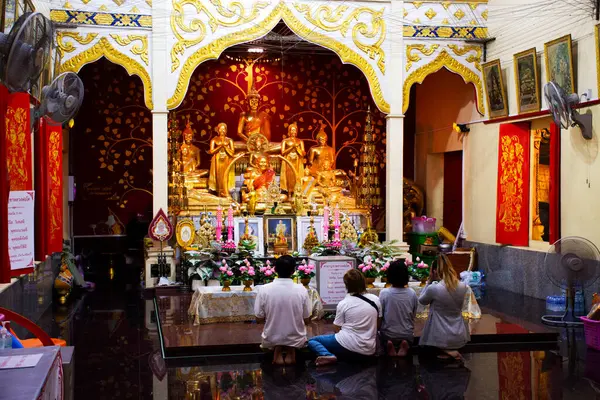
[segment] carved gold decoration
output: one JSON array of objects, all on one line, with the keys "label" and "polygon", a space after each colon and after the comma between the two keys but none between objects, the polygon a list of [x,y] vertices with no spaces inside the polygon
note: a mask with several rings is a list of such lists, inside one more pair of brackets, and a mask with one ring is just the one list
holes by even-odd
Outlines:
[{"label": "carved gold decoration", "polygon": [[415,24],[420,24],[421,22],[419,18],[417,18],[413,21],[414,23]]},{"label": "carved gold decoration", "polygon": [[485,20],[487,21],[488,17],[488,11],[486,8],[486,10],[482,12],[481,17]]},{"label": "carved gold decoration", "polygon": [[472,25],[476,25],[479,23],[475,20],[471,20],[470,24]]},{"label": "carved gold decoration", "polygon": [[550,137],[550,133],[548,129],[533,130],[533,162],[534,160],[532,187],[531,193],[533,194],[532,199],[533,208],[535,211],[532,220],[532,240],[542,241],[545,229],[540,217],[539,202],[545,202],[549,203],[549,170],[547,165],[541,166],[539,162],[541,143],[545,144],[549,143]]},{"label": "carved gold decoration", "polygon": [[[374,101],[382,112],[389,112],[390,107],[385,98],[377,75],[374,68],[360,55],[345,45],[315,31],[311,28],[304,26],[300,20],[288,9],[285,3],[279,3],[267,17],[260,24],[256,24],[244,30],[226,35],[197,50],[184,63],[173,95],[167,103],[169,109],[173,109],[179,106],[184,98],[193,72],[199,64],[210,59],[216,59],[227,48],[237,44],[247,42],[263,36],[272,30],[279,21],[283,19],[287,26],[297,35],[306,40],[334,51],[344,63],[352,64],[361,70],[367,78]],[[175,29],[172,19],[171,28]]]},{"label": "carved gold decoration", "polygon": [[147,35],[127,35],[126,37],[115,34],[109,34],[119,45],[123,46],[127,46],[135,41],[140,41],[140,44],[137,44],[131,47],[130,52],[135,55],[139,55],[146,65],[149,65],[148,50],[148,39]]},{"label": "carved gold decoration", "polygon": [[[177,41],[171,50],[171,71],[174,72],[179,68],[180,64],[179,56],[184,54],[186,49],[199,44],[206,38],[207,28],[204,22],[200,18],[195,18],[188,24],[185,23],[184,12],[184,6],[189,5],[193,6],[196,10],[197,16],[204,14],[208,17],[208,24],[213,34],[220,27],[234,27],[254,21],[259,14],[259,11],[265,8],[270,3],[259,1],[254,3],[249,13],[241,2],[232,2],[229,8],[222,5],[221,0],[212,0],[211,2],[215,7],[217,15],[204,5],[204,2],[197,0],[173,0],[173,11],[171,15],[171,24],[172,32],[175,36]],[[186,39],[183,35],[186,33],[195,33],[196,37],[192,39]]]},{"label": "carved gold decoration", "polygon": [[414,1],[413,4],[416,9],[420,8],[420,7],[423,3],[423,1]]},{"label": "carved gold decoration", "polygon": [[103,4],[103,6],[102,4],[99,8],[100,11],[109,11],[109,10],[107,6]]},{"label": "carved gold decoration", "polygon": [[59,69],[61,73],[70,71],[76,73],[85,65],[96,61],[102,57],[106,57],[108,60],[125,68],[129,75],[135,74],[141,79],[144,86],[145,94],[145,103],[148,109],[153,109],[152,100],[152,84],[150,76],[147,70],[139,63],[135,60],[127,56],[115,49],[106,37],[102,37],[95,45],[69,59],[62,64]]},{"label": "carved gold decoration", "polygon": [[467,56],[465,60],[470,63],[473,63],[476,69],[480,71],[482,70],[481,66],[482,52],[483,54],[482,47],[478,45],[469,45],[461,46],[454,44],[449,44],[448,46],[456,56],[463,56],[470,52],[475,52],[475,54]]},{"label": "carved gold decoration", "polygon": [[[322,30],[329,32],[335,32],[339,31],[343,37],[346,37],[347,32],[353,20],[358,21],[362,14],[370,15],[370,26],[363,22],[356,23],[352,29],[352,39],[355,45],[372,59],[377,59],[377,64],[382,73],[385,73],[385,54],[381,46],[385,40],[386,32],[386,26],[383,16],[383,9],[380,11],[376,11],[367,7],[361,7],[356,9],[346,16],[343,15],[350,7],[346,5],[338,6],[334,9],[327,5],[321,5],[312,13],[313,8],[308,4],[294,4],[295,9],[305,16],[306,20]],[[375,43],[369,45],[364,43],[359,40],[359,35],[369,39],[377,39]]]},{"label": "carved gold decoration", "polygon": [[409,13],[408,12],[404,7],[403,10],[403,15],[405,19],[407,17]]},{"label": "carved gold decoration", "polygon": [[445,17],[442,21],[442,24],[445,25],[449,25],[449,20],[446,18]]},{"label": "carved gold decoration", "polygon": [[425,12],[425,16],[430,20],[431,20],[438,14],[431,8]]},{"label": "carved gold decoration", "polygon": [[466,83],[471,83],[475,86],[477,97],[478,112],[483,115],[485,111],[482,82],[480,76],[456,60],[446,51],[442,50],[436,59],[412,72],[405,80],[403,90],[403,112],[407,111],[409,105],[410,95],[410,90],[413,84],[418,83],[422,83],[427,76],[438,71],[442,68],[446,68],[450,71],[460,75]]},{"label": "carved gold decoration", "polygon": [[65,38],[69,38],[78,43],[82,45],[86,45],[92,42],[98,35],[97,33],[89,33],[84,36],[79,32],[67,31],[58,31],[56,34],[56,41],[60,57],[64,56],[65,53],[69,53],[75,51],[75,46],[71,43],[67,42],[66,44],[64,41]]},{"label": "carved gold decoration", "polygon": [[414,44],[410,45],[407,45],[406,52],[407,61],[406,66],[407,73],[412,67],[412,63],[417,62],[421,60],[421,56],[418,54],[413,54],[412,52],[413,50],[417,51],[421,53],[425,56],[430,56],[439,48],[439,44],[433,44],[428,48],[426,44]]},{"label": "carved gold decoration", "polygon": [[152,7],[152,0],[145,0],[146,4],[148,4],[148,6]]},{"label": "carved gold decoration", "polygon": [[86,5],[92,0],[80,0],[84,3],[82,4],[86,4]]},{"label": "carved gold decoration", "polygon": [[480,5],[477,3],[469,3],[469,7],[474,11],[476,10],[476,8]]},{"label": "carved gold decoration", "polygon": [[68,1],[64,3],[62,8],[67,9],[71,9],[73,8],[71,4]]},{"label": "carved gold decoration", "polygon": [[452,3],[449,1],[445,1],[440,4],[444,7],[444,9],[448,10],[448,9]]},{"label": "carved gold decoration", "polygon": [[190,219],[183,219],[178,222],[176,228],[176,236],[177,242],[181,248],[185,249],[189,247],[193,244],[196,235],[194,222]]},{"label": "carved gold decoration", "polygon": [[120,6],[124,4],[125,2],[125,0],[112,0],[116,5]]},{"label": "carved gold decoration", "polygon": [[459,20],[461,20],[465,15],[464,11],[463,11],[460,9],[458,9],[454,14],[455,17]]},{"label": "carved gold decoration", "polygon": [[132,13],[140,13],[140,11],[138,7],[136,6],[135,6],[129,11]]}]

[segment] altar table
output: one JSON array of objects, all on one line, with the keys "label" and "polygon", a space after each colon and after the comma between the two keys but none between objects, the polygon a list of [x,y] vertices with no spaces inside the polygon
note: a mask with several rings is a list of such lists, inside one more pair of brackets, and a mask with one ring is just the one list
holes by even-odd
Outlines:
[{"label": "altar table", "polygon": [[[463,304],[462,311],[463,318],[468,319],[477,319],[481,318],[481,311],[473,292],[471,288],[467,287]],[[426,319],[428,315],[429,306],[418,303],[417,310],[417,314],[416,318],[422,319]],[[367,289],[367,292],[378,296],[384,287],[384,284],[379,283],[375,283],[376,287]],[[420,286],[420,282],[409,282],[409,287],[415,291],[418,297],[419,296],[424,287]]]},{"label": "altar table", "polygon": [[[262,285],[252,287],[253,291],[249,292],[243,292],[243,286],[231,286],[231,292],[223,292],[221,286],[203,286],[195,289],[188,312],[194,319],[194,325],[216,323],[252,321],[255,320],[254,307],[255,300],[258,292],[262,289]],[[311,286],[308,290],[308,295],[312,305],[311,318],[313,320],[321,319],[323,315],[323,307],[321,299],[318,292]]]}]

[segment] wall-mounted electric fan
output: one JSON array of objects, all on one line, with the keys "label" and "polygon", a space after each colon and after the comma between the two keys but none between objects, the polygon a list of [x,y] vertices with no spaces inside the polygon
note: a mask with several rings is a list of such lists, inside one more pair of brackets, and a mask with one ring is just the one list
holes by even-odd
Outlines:
[{"label": "wall-mounted electric fan", "polygon": [[62,124],[68,121],[74,117],[82,103],[84,95],[84,88],[83,83],[76,73],[66,72],[55,78],[51,84],[42,88],[42,97],[40,105],[36,110],[36,118],[46,115],[54,121]]},{"label": "wall-mounted electric fan", "polygon": [[544,315],[541,320],[546,324],[556,326],[573,326],[582,324],[575,315],[575,296],[576,290],[582,290],[595,282],[600,275],[600,250],[590,241],[580,237],[565,237],[555,242],[548,251],[545,258],[544,265],[547,276],[552,283],[566,292],[566,305],[565,314],[561,316]]},{"label": "wall-mounted electric fan", "polygon": [[579,114],[574,108],[580,101],[579,96],[575,93],[567,95],[565,91],[556,83],[552,81],[544,84],[544,95],[547,101],[554,120],[555,124],[562,127],[563,129],[567,129],[572,126],[578,126],[581,130],[582,136],[586,139],[591,139],[593,134],[592,129],[592,114]]},{"label": "wall-mounted electric fan", "polygon": [[51,22],[39,12],[22,14],[13,26],[8,34],[0,34],[0,81],[12,92],[27,92],[39,78],[50,58],[52,42],[52,33]]}]

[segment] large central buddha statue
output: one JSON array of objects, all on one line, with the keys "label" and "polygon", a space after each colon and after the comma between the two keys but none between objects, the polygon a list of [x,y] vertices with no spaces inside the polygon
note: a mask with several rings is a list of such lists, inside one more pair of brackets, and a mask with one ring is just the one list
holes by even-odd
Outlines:
[{"label": "large central buddha statue", "polygon": [[240,115],[238,126],[238,135],[243,141],[247,141],[249,137],[255,134],[262,134],[269,142],[271,139],[270,117],[265,111],[259,111],[260,100],[260,96],[253,83],[251,90],[247,96],[248,106],[248,111]]}]

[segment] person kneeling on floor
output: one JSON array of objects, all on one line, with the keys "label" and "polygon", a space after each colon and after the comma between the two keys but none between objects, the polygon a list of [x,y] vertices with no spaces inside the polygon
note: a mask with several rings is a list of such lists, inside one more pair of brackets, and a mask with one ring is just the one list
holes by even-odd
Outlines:
[{"label": "person kneeling on floor", "polygon": [[357,269],[351,269],[345,273],[343,280],[348,294],[337,306],[334,328],[338,331],[336,334],[316,336],[308,341],[308,348],[317,355],[316,365],[320,366],[335,363],[338,359],[351,360],[361,360],[368,356],[375,356],[377,345],[377,331],[381,315],[381,306],[377,296],[366,293],[366,284],[363,275]]},{"label": "person kneeling on floor", "polygon": [[262,335],[262,349],[274,349],[274,358],[273,363],[281,365],[295,363],[295,350],[306,346],[306,325],[310,323],[311,305],[307,290],[301,285],[295,284],[291,278],[295,270],[296,263],[293,257],[287,255],[276,259],[275,270],[278,276],[273,282],[265,285],[258,292],[255,303],[255,313],[258,323],[265,323]]}]

